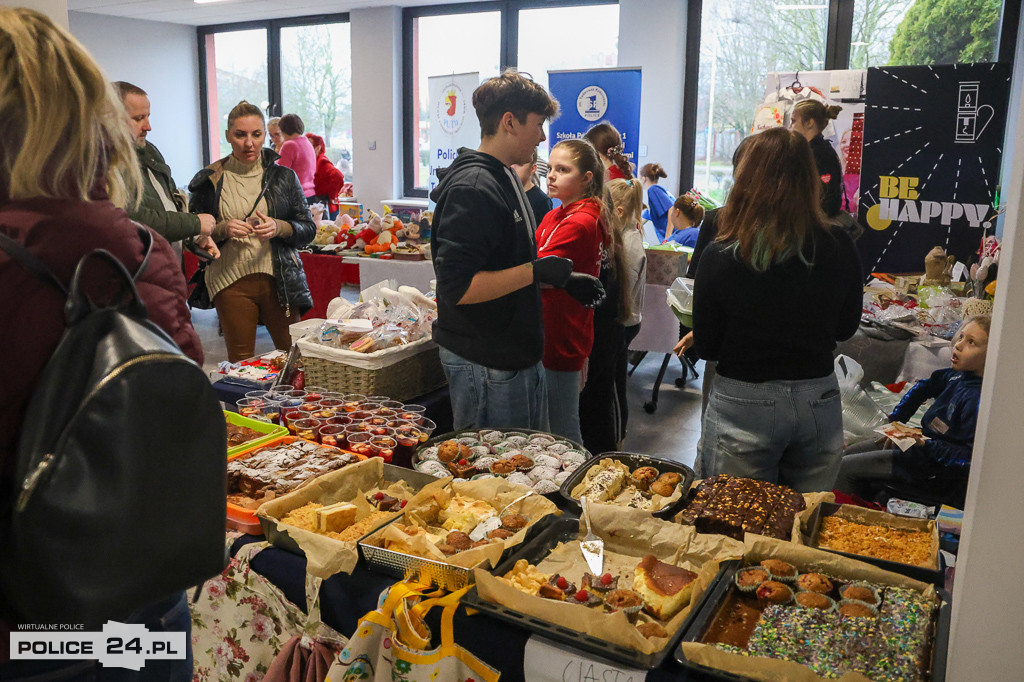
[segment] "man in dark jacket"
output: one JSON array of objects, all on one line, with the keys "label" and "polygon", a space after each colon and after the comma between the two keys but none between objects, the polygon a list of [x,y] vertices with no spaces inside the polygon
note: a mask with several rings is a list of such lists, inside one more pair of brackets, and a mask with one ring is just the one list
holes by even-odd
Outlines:
[{"label": "man in dark jacket", "polygon": [[171,175],[170,169],[159,150],[145,138],[152,129],[149,121],[151,105],[146,92],[135,85],[122,81],[114,83],[122,100],[136,144],[136,148],[143,178],[143,194],[137,207],[128,209],[131,218],[150,227],[171,243],[194,238],[197,246],[216,256],[220,254],[210,235],[216,222],[211,214],[189,214],[184,205],[179,206],[175,202],[177,187]]},{"label": "man in dark jacket", "polygon": [[558,113],[558,104],[541,86],[511,70],[484,82],[473,94],[473,104],[481,125],[482,139],[478,150],[462,149],[450,168],[438,172],[440,183],[430,196],[436,202],[431,241],[437,284],[438,317],[433,326],[433,338],[441,347],[441,358],[450,386],[455,428],[512,427],[547,430],[548,420],[544,372],[540,363],[543,353],[540,284],[564,288],[585,306],[597,303],[604,294],[598,279],[572,271],[572,261],[554,256],[537,260],[534,233],[537,226],[521,183],[510,165],[530,162],[537,145],[546,139],[542,125]]}]

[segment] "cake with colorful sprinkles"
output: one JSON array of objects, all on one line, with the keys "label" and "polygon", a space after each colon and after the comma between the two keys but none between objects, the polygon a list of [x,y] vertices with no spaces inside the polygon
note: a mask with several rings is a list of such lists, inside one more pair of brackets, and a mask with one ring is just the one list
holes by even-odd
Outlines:
[{"label": "cake with colorful sprinkles", "polygon": [[[846,600],[852,604],[864,607],[866,613],[856,617],[843,615],[840,610],[800,607],[799,603],[791,605],[768,604],[763,608],[752,631],[749,626],[737,628],[737,609],[746,612],[749,619],[756,601],[734,590],[729,598],[732,605],[724,608],[717,621],[711,625],[703,641],[727,652],[790,661],[806,666],[823,679],[839,678],[849,672],[857,672],[876,682],[924,682],[930,679],[930,656],[934,614],[938,603],[910,589],[871,584],[882,602],[877,609],[864,602]],[[800,592],[819,599],[829,599],[820,593]]]}]

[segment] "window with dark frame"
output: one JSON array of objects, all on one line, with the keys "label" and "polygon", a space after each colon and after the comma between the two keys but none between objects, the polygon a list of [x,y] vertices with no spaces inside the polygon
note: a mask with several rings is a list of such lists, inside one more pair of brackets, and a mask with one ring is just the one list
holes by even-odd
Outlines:
[{"label": "window with dark frame", "polygon": [[[263,109],[269,118],[286,113],[299,113],[307,130],[325,137],[329,159],[343,165],[351,160],[351,57],[348,13],[292,18],[197,27],[200,73],[200,107],[204,164],[231,152],[224,137],[227,114],[242,98]],[[313,88],[313,80],[322,87]]]}]

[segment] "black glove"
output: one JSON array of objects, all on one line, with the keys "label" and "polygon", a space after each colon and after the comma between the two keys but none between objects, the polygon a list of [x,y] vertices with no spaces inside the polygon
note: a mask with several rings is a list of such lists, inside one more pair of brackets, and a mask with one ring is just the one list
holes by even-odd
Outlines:
[{"label": "black glove", "polygon": [[563,289],[584,307],[595,307],[604,300],[606,293],[599,279],[587,274],[573,272],[569,277]]},{"label": "black glove", "polygon": [[555,256],[547,256],[533,261],[532,260],[534,281],[538,283],[550,285],[559,288],[564,288],[572,272],[573,266],[572,260]]}]

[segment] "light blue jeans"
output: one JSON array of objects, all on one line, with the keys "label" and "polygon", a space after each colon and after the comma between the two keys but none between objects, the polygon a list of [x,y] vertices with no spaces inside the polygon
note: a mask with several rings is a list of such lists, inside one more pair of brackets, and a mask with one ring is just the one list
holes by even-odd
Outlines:
[{"label": "light blue jeans", "polygon": [[538,362],[535,366],[520,370],[502,370],[485,367],[465,359],[441,347],[440,358],[448,381],[453,414],[454,430],[509,427],[545,431],[549,431],[547,396],[543,366]]},{"label": "light blue jeans", "polygon": [[842,408],[836,375],[810,380],[751,383],[731,379],[718,375],[714,380],[708,406],[703,418],[701,449],[700,455],[707,475],[726,474],[784,484],[800,492],[829,491],[834,486],[843,450]]},{"label": "light blue jeans", "polygon": [[577,371],[573,372],[546,370],[548,412],[551,432],[578,443],[582,442],[579,412],[579,404],[581,377],[581,372]]}]

